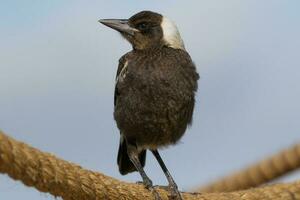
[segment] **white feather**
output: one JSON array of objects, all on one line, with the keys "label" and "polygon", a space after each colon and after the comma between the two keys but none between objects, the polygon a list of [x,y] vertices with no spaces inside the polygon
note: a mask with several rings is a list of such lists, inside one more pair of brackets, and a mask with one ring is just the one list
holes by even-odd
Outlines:
[{"label": "white feather", "polygon": [[119,81],[123,81],[125,79],[127,72],[128,61],[127,60],[124,64],[124,65],[119,74],[116,78],[115,83],[116,85]]},{"label": "white feather", "polygon": [[181,38],[180,34],[177,27],[174,22],[167,18],[168,17],[163,17],[161,25],[163,32],[163,40],[165,41],[166,45],[172,48],[179,49],[185,49],[183,41]]}]

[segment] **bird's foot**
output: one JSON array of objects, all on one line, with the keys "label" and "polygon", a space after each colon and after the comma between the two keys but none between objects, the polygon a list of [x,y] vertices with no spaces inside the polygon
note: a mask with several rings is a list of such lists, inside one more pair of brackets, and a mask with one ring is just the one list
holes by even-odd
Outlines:
[{"label": "bird's foot", "polygon": [[162,200],[160,196],[159,195],[159,194],[154,187],[150,187],[152,188],[148,188],[153,194],[155,198],[155,200]]},{"label": "bird's foot", "polygon": [[143,185],[148,189],[153,187],[152,181],[150,179],[146,179],[142,181],[137,181],[136,184]]},{"label": "bird's foot", "polygon": [[182,196],[178,189],[176,185],[170,185],[168,186],[169,188],[170,193],[169,198],[169,200],[183,200]]},{"label": "bird's foot", "polygon": [[167,186],[155,185],[154,188],[157,188],[168,191],[171,193],[168,196],[169,200],[183,200],[181,193],[179,192],[177,187],[176,185],[174,186],[171,185]]},{"label": "bird's foot", "polygon": [[155,199],[156,200],[162,200],[160,196],[159,195],[159,194],[153,185],[151,180],[150,179],[146,179],[143,181],[139,181],[135,183],[139,184],[143,184],[146,188],[147,189],[154,195]]},{"label": "bird's foot", "polygon": [[143,181],[136,181],[136,184],[140,185],[144,185]]}]

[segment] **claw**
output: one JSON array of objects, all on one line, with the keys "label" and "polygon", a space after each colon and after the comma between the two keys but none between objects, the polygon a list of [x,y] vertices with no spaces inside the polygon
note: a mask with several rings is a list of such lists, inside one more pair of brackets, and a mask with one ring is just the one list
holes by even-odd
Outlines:
[{"label": "claw", "polygon": [[168,186],[166,186],[156,185],[152,187],[160,189],[167,191],[168,191],[171,193],[168,195],[169,199],[170,200],[183,200],[181,193],[178,191],[177,187],[174,187],[170,185]]},{"label": "claw", "polygon": [[145,180],[143,181],[139,181],[135,183],[139,184],[143,184],[146,188],[147,189],[152,192],[155,198],[155,200],[162,200],[155,188],[157,187],[153,186],[152,181],[150,180]]},{"label": "claw", "polygon": [[180,192],[179,192],[177,187],[175,185],[175,187],[171,185],[169,185],[170,194],[169,199],[170,200],[183,200],[183,199]]},{"label": "claw", "polygon": [[161,197],[160,197],[158,192],[156,191],[154,187],[150,188],[149,190],[154,194],[155,200],[162,200]]},{"label": "claw", "polygon": [[154,188],[151,180],[149,179],[147,179],[143,181],[143,183],[147,189]]}]

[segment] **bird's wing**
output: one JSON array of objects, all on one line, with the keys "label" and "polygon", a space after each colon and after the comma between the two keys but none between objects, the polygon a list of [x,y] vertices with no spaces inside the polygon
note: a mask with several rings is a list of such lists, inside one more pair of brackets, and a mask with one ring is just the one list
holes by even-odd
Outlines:
[{"label": "bird's wing", "polygon": [[116,76],[115,80],[115,84],[114,99],[114,106],[116,106],[117,99],[119,95],[118,89],[117,85],[118,85],[119,78],[122,74],[122,71],[124,71],[124,67],[126,67],[126,62],[125,55],[123,56],[119,59],[119,63]]}]

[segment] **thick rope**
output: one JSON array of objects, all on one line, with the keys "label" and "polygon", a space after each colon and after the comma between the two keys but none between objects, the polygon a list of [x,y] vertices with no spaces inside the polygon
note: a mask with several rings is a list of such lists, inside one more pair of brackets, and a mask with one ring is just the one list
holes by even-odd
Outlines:
[{"label": "thick rope", "polygon": [[[84,169],[79,166],[60,159],[48,153],[41,152],[40,150],[33,148],[28,145],[17,141],[0,132],[0,172],[8,175],[15,180],[19,180],[28,186],[34,187],[41,192],[47,192],[55,196],[59,196],[66,200],[128,200],[153,199],[153,195],[141,185],[128,183],[123,182],[110,177],[103,174]],[[244,200],[260,199],[267,200],[300,200],[300,182],[296,182],[291,184],[281,184],[242,191],[227,193],[213,193],[209,194],[183,193],[184,200],[235,200],[239,199]],[[166,190],[158,189],[160,194],[163,199],[168,199]]]},{"label": "thick rope", "polygon": [[220,180],[198,189],[198,191],[203,192],[226,192],[233,191],[255,187],[268,182],[285,174],[300,168],[300,143],[288,149],[282,151],[277,154],[272,156],[269,158],[259,162],[245,169],[231,175]]}]

